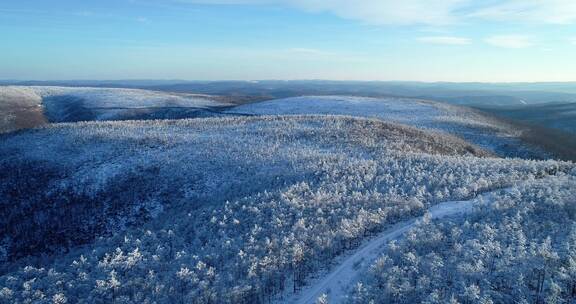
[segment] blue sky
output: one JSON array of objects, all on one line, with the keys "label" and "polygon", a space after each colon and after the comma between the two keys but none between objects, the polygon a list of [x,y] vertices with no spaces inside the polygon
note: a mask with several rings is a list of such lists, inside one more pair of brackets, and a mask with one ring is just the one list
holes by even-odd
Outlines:
[{"label": "blue sky", "polygon": [[0,6],[0,79],[187,79],[191,80],[310,79],[361,80],[480,81],[489,82],[528,81],[576,81],[576,1],[570,0],[403,0],[97,0],[2,0]]}]

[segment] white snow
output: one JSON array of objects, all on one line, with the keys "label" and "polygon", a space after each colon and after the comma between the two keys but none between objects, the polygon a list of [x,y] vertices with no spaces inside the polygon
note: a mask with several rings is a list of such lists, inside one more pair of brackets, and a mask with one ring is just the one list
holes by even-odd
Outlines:
[{"label": "white snow", "polygon": [[323,114],[340,115],[374,118],[427,128],[436,129],[447,129],[446,122],[462,126],[481,128],[491,128],[501,132],[509,131],[508,126],[488,118],[466,108],[432,101],[416,99],[390,97],[377,98],[346,96],[305,96],[291,98],[272,100],[238,106],[229,111],[234,113],[265,115]]},{"label": "white snow", "polygon": [[81,87],[77,88],[69,87],[55,87],[33,86],[28,88],[43,98],[61,95],[66,95],[84,99],[84,106],[90,108],[140,108],[169,106],[178,107],[207,107],[226,104],[216,101],[205,95],[185,94],[179,94],[137,89],[105,88],[89,88]]},{"label": "white snow", "polygon": [[351,287],[352,287],[360,280],[360,276],[368,271],[369,267],[380,257],[386,245],[391,241],[397,239],[414,227],[425,217],[432,219],[440,219],[445,217],[463,215],[472,211],[474,203],[481,202],[491,202],[492,192],[488,192],[470,200],[460,201],[450,201],[441,203],[429,208],[425,216],[418,219],[413,219],[401,222],[388,229],[369,241],[358,249],[352,254],[346,257],[326,275],[301,290],[301,291],[278,302],[283,303],[314,304],[317,299],[325,293],[328,297],[329,303],[333,304],[338,303],[344,303]]},{"label": "white snow", "polygon": [[261,115],[312,114],[320,114],[343,115],[384,119],[385,120],[424,126],[431,123],[434,119],[442,114],[440,110],[427,101],[411,99],[397,98],[375,98],[359,97],[337,96],[308,96],[304,97],[299,97],[273,100],[239,106],[229,111],[236,113],[245,113]]}]

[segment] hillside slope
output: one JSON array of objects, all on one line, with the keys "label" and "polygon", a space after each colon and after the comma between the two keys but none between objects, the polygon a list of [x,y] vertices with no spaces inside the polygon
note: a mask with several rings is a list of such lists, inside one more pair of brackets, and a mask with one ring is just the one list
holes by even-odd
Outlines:
[{"label": "hillside slope", "polygon": [[0,226],[0,274],[0,299],[13,304],[62,297],[73,303],[141,302],[262,303],[288,289],[298,290],[310,275],[359,243],[364,238],[408,218],[423,214],[427,208],[443,201],[465,199],[478,193],[508,186],[519,181],[532,180],[573,170],[572,163],[493,158],[490,153],[452,136],[373,119],[336,116],[259,116],[157,121],[99,122],[59,124],[0,137],[0,207],[4,212]]},{"label": "hillside slope", "polygon": [[558,129],[576,135],[576,102],[570,103],[553,103],[534,105],[528,105],[513,107],[495,107],[483,106],[482,109],[507,117],[529,123],[538,124],[551,128]]},{"label": "hillside slope", "polygon": [[273,100],[243,105],[230,109],[229,113],[240,113],[258,115],[318,114],[345,115],[374,118],[411,125],[420,128],[435,130],[458,136],[483,148],[502,156],[533,158],[545,157],[545,154],[537,149],[523,145],[520,139],[522,130],[510,124],[469,108],[425,100],[402,98],[377,98],[338,96],[306,96],[292,98]]},{"label": "hillside slope", "polygon": [[47,122],[42,105],[42,98],[33,92],[23,87],[0,87],[0,133],[10,132],[16,130],[30,128],[48,123]]},{"label": "hillside slope", "polygon": [[[96,209],[84,214],[99,229],[104,228],[99,221],[120,223],[132,209],[151,204],[151,208],[162,208],[164,203],[173,204],[184,197],[205,201],[229,199],[242,194],[274,189],[275,180],[269,181],[270,176],[299,175],[299,181],[309,181],[303,174],[301,166],[306,160],[317,157],[316,153],[371,153],[375,150],[387,151],[424,152],[431,154],[489,156],[490,154],[459,139],[439,134],[429,134],[413,128],[369,120],[356,120],[351,118],[310,116],[284,118],[280,117],[167,121],[100,124],[96,123],[58,124],[1,140],[0,155],[0,194],[9,211],[3,220],[11,236],[14,242],[22,243],[22,247],[14,247],[13,254],[22,255],[50,248],[50,243],[63,244],[61,238],[69,239],[64,243],[82,243],[84,237],[71,241],[81,235],[83,230],[72,232],[82,226],[88,238],[97,232],[95,228],[80,222],[70,223],[71,227],[64,227],[62,222],[54,223],[62,229],[70,229],[70,234],[64,231],[54,239],[43,234],[56,232],[47,228],[50,222],[33,222],[38,219],[51,220],[52,216],[38,216],[37,212],[72,212],[83,205]],[[66,208],[51,211],[45,209],[46,202]],[[302,151],[302,157],[286,154],[289,150]],[[22,230],[22,223],[30,220],[31,226]],[[292,162],[301,162],[296,171]],[[250,185],[246,184],[246,178],[254,178]],[[108,212],[99,217],[97,212]],[[256,175],[246,176],[248,171]],[[27,236],[17,237],[24,232]],[[109,203],[114,206],[104,208]]]}]

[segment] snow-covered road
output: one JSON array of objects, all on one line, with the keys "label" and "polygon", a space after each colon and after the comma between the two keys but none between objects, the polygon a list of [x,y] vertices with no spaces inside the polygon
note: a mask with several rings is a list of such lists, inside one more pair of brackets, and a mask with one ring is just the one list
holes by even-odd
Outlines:
[{"label": "snow-covered road", "polygon": [[[369,268],[383,252],[383,247],[387,245],[390,241],[398,238],[415,226],[422,218],[418,218],[401,222],[388,229],[369,241],[341,261],[326,275],[314,281],[308,286],[304,288],[299,292],[280,301],[282,303],[295,303],[306,304],[315,303],[318,298],[323,294],[327,294],[329,303],[331,304],[344,302],[350,288],[354,286],[359,280],[361,275],[367,272]],[[462,201],[451,201],[438,204],[430,208],[428,212],[432,219],[436,219],[450,216],[461,215],[472,211],[474,202],[481,200],[491,200],[492,192],[488,192],[470,200]]]}]

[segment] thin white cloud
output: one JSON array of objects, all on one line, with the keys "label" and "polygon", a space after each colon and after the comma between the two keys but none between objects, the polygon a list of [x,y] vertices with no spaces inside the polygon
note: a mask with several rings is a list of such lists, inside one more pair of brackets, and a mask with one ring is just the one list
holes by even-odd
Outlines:
[{"label": "thin white cloud", "polygon": [[493,46],[505,48],[512,48],[516,49],[525,48],[529,47],[533,45],[533,43],[530,37],[521,35],[501,35],[497,36],[494,36],[486,38],[485,42]]},{"label": "thin white cloud", "polygon": [[188,3],[198,4],[221,5],[242,5],[247,4],[245,5],[260,4],[272,4],[277,3],[279,4],[283,2],[285,2],[281,0],[173,0],[173,2]]},{"label": "thin white cloud", "polygon": [[393,0],[172,0],[177,2],[201,4],[228,4],[237,5],[248,4],[257,5],[259,4],[291,6],[308,11],[317,12],[328,12],[343,18],[349,19],[360,20],[367,23],[382,25],[411,25],[415,24],[430,25],[444,25],[454,23],[457,19],[454,10],[458,8],[460,4],[465,3],[472,0],[405,0],[401,1]]},{"label": "thin white cloud", "polygon": [[393,0],[358,0],[354,1],[348,0],[288,0],[293,5],[311,11],[323,11],[332,13],[343,18],[361,20],[370,24],[387,25],[411,25],[415,24],[430,25],[444,25],[453,23],[457,21],[457,17],[454,11],[467,0],[438,0],[434,1],[424,0],[405,0],[401,1]]},{"label": "thin white cloud", "polygon": [[387,25],[447,25],[459,22],[476,19],[509,22],[521,22],[539,24],[571,24],[576,23],[576,0],[509,0],[491,1],[479,4],[479,1],[471,0],[378,0],[173,0],[171,1],[201,4],[242,5],[279,5],[296,7],[307,11],[322,12],[328,12],[343,18],[358,20],[372,24]]},{"label": "thin white cloud", "polygon": [[471,40],[468,38],[463,37],[445,36],[429,36],[427,37],[421,37],[416,39],[419,41],[425,43],[435,44],[448,45],[466,45],[471,44]]},{"label": "thin white cloud", "polygon": [[570,40],[571,44],[576,45],[576,37],[575,37],[571,39]]},{"label": "thin white cloud", "polygon": [[477,10],[469,15],[472,17],[505,21],[536,23],[559,24],[571,24],[576,22],[576,1],[572,0],[507,0],[495,5],[482,8]]}]

